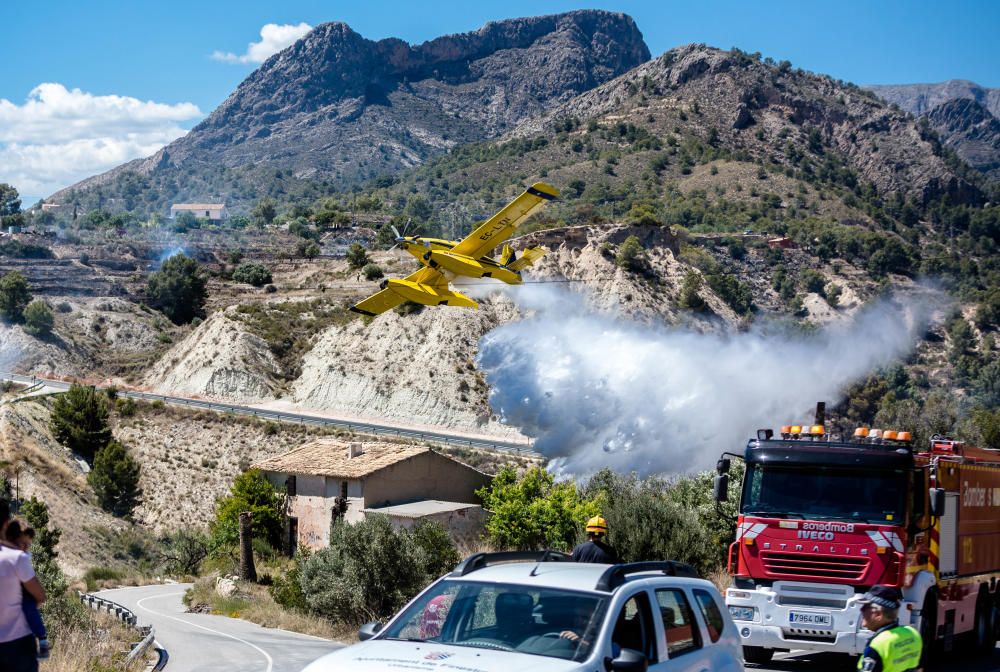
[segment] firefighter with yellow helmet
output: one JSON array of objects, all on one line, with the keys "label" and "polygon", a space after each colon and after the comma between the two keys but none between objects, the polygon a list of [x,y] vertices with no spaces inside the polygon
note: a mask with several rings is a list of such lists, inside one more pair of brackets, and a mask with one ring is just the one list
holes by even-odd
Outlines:
[{"label": "firefighter with yellow helmet", "polygon": [[615,564],[619,562],[617,553],[606,541],[608,530],[607,521],[599,515],[591,518],[586,525],[587,541],[577,546],[572,552],[572,560],[576,562],[610,564]]}]

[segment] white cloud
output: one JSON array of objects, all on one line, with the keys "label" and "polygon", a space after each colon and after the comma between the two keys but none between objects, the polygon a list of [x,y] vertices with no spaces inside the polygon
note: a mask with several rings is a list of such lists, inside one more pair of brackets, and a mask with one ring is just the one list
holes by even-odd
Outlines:
[{"label": "white cloud", "polygon": [[150,155],[187,132],[178,124],[204,115],[193,103],[168,104],[115,95],[98,96],[76,89],[69,90],[59,83],[44,83],[32,90],[22,106],[0,98],[0,182],[12,183],[22,194],[49,194],[89,176],[105,171],[129,160]]},{"label": "white cloud", "polygon": [[286,24],[282,25],[270,23],[263,26],[260,31],[261,41],[249,43],[245,54],[239,55],[229,52],[214,51],[211,56],[213,59],[231,63],[261,63],[274,54],[289,46],[312,30],[312,26],[302,21],[297,25]]}]

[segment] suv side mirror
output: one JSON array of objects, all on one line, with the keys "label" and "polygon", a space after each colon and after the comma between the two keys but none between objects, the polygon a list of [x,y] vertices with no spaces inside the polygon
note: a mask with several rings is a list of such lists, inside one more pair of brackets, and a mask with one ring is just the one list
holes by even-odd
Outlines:
[{"label": "suv side mirror", "polygon": [[723,457],[718,460],[716,466],[716,470],[717,474],[726,474],[730,471],[731,465],[731,459],[727,457]]},{"label": "suv side mirror", "polygon": [[374,637],[382,628],[383,624],[379,622],[370,622],[361,626],[358,633],[358,637],[360,641],[366,641]]},{"label": "suv side mirror", "polygon": [[614,672],[646,672],[648,668],[648,662],[645,656],[638,651],[631,649],[623,648],[618,657],[612,660],[606,660],[605,668]]},{"label": "suv side mirror", "polygon": [[929,491],[930,512],[932,516],[939,518],[945,516],[946,506],[946,491],[942,488],[931,488]]},{"label": "suv side mirror", "polygon": [[728,501],[729,475],[725,473],[714,476],[713,491],[713,495],[716,502],[724,502]]}]

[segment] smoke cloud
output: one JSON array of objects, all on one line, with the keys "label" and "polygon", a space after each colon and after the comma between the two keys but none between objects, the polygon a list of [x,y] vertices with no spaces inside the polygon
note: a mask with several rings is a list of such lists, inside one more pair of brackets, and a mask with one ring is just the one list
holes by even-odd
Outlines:
[{"label": "smoke cloud", "polygon": [[816,401],[838,402],[845,386],[910,351],[928,324],[937,293],[882,299],[858,312],[852,321],[809,335],[781,330],[702,334],[683,329],[639,324],[612,314],[594,313],[581,295],[542,286],[523,286],[512,292],[519,307],[533,313],[528,319],[499,327],[480,339],[478,364],[491,388],[490,403],[501,419],[535,439],[535,448],[552,461],[549,467],[566,474],[584,475],[604,467],[647,474],[685,473],[710,467],[724,450],[739,452],[757,428],[810,421]]}]

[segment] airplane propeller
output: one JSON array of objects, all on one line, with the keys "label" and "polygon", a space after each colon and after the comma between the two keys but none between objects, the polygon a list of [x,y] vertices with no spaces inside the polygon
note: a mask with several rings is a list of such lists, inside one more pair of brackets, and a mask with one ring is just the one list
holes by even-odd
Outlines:
[{"label": "airplane propeller", "polygon": [[[387,251],[391,251],[395,249],[402,243],[406,241],[406,237],[402,234],[400,232],[394,225],[390,224],[389,226],[395,235],[395,244]],[[409,218],[403,228],[404,233],[407,231],[412,221],[412,218]]]}]

